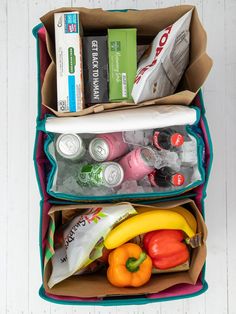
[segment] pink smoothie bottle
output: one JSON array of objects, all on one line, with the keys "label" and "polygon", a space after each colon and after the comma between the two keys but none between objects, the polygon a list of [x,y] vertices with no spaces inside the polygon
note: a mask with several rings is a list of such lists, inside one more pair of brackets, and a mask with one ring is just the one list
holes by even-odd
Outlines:
[{"label": "pink smoothie bottle", "polygon": [[100,162],[107,161],[111,161],[117,158],[122,156],[127,153],[129,149],[128,144],[124,142],[122,134],[122,132],[113,132],[115,133],[99,134],[90,142],[89,148],[89,152],[92,158],[97,161]]},{"label": "pink smoothie bottle", "polygon": [[145,176],[149,174],[154,170],[154,166],[156,158],[156,157],[155,153],[153,149],[148,147],[140,147],[135,149],[123,157],[119,162],[119,163],[122,167],[124,171],[124,181],[127,180],[139,180],[143,178]]}]

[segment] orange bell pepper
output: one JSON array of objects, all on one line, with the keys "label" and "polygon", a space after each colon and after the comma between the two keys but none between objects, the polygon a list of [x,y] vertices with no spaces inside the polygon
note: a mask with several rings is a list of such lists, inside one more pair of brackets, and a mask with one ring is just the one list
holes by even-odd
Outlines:
[{"label": "orange bell pepper", "polygon": [[110,283],[115,286],[120,287],[129,287],[127,286],[137,287],[141,286],[148,282],[151,276],[152,266],[152,262],[150,257],[146,253],[142,252],[142,250],[137,244],[131,243],[126,243],[117,248],[110,253],[108,258],[109,266],[107,273],[107,277]]}]

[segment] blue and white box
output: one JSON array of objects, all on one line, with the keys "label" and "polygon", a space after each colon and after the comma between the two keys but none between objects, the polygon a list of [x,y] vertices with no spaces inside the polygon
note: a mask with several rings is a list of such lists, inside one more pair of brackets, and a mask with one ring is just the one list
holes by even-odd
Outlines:
[{"label": "blue and white box", "polygon": [[54,13],[55,37],[56,59],[57,81],[57,104],[58,112],[77,112],[84,109],[84,90],[83,77],[82,54],[82,45],[79,18],[79,12],[62,12],[62,13]]}]

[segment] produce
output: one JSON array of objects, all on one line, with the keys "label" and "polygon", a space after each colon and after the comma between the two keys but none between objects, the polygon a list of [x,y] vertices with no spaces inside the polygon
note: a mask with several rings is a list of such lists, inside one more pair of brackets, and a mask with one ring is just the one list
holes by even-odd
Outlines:
[{"label": "produce", "polygon": [[170,210],[166,210],[154,210],[138,214],[128,219],[121,223],[111,231],[105,239],[104,244],[107,249],[114,249],[135,237],[140,234],[146,233],[151,231],[163,229],[180,230],[184,231],[189,238],[194,237],[195,233],[191,228],[184,217],[180,214],[176,212]]},{"label": "produce", "polygon": [[[196,234],[197,228],[197,223],[196,219],[192,213],[188,210],[181,206],[175,206],[177,207],[169,208],[167,209],[176,212],[180,214],[184,217],[191,228]],[[135,208],[138,213],[141,213],[151,211],[155,209],[148,207],[141,207],[137,206]]]},{"label": "produce", "polygon": [[152,258],[153,266],[156,268],[164,270],[170,268],[175,267],[184,263],[189,259],[189,252],[186,244],[182,242],[184,239],[184,233],[180,230],[159,230],[153,231],[145,234],[144,239],[144,246],[148,254]]},{"label": "produce", "polygon": [[109,261],[109,266],[107,272],[107,278],[111,284],[117,287],[138,287],[143,285],[148,282],[151,276],[152,266],[152,261],[150,257],[146,253],[142,252],[142,250],[138,245],[131,243],[127,243],[117,248],[109,254],[108,263]]}]

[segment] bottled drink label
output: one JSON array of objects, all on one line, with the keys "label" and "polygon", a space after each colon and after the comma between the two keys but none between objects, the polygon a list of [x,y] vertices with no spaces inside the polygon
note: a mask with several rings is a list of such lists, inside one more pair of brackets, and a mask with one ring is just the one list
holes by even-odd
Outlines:
[{"label": "bottled drink label", "polygon": [[155,147],[161,150],[162,149],[169,150],[173,148],[180,147],[184,142],[184,136],[178,132],[174,131],[176,130],[168,129],[164,129],[162,130],[155,130],[155,131],[153,135],[153,143]]},{"label": "bottled drink label", "polygon": [[185,178],[183,174],[181,173],[177,173],[172,169],[168,167],[163,167],[163,168],[156,170],[149,174],[148,178],[152,186],[167,187],[173,186],[176,187],[181,186],[184,184],[185,180]]}]

